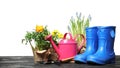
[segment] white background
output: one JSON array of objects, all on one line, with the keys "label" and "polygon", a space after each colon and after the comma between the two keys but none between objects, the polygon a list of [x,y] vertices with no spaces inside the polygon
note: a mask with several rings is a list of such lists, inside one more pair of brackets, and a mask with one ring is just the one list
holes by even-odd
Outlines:
[{"label": "white background", "polygon": [[35,28],[36,23],[37,24],[42,25],[48,25],[48,28],[51,30],[57,29],[62,32],[67,32],[67,26],[71,17],[71,16],[75,16],[76,12],[80,12],[86,17],[90,14],[92,18],[92,21],[90,22],[90,26],[102,26],[113,25],[117,27],[116,30],[116,36],[114,48],[116,55],[120,55],[120,15],[120,4],[119,0],[0,0],[0,56],[29,56],[33,55],[31,49],[29,45],[27,45],[21,44],[21,40],[24,36],[26,32],[26,31],[30,31]]}]

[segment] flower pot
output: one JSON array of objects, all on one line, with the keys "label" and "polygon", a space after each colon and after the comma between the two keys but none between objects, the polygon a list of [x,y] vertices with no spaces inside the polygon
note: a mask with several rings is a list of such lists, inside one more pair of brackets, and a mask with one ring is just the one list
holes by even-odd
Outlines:
[{"label": "flower pot", "polygon": [[32,52],[34,52],[34,61],[35,63],[40,62],[42,62],[46,60],[47,61],[44,57],[45,55],[46,50],[42,51],[41,50],[39,54],[39,51],[36,50]]},{"label": "flower pot", "polygon": [[34,60],[35,63],[47,63],[53,61],[57,61],[58,57],[53,48],[48,48],[50,49],[40,51],[38,50],[33,50]]}]

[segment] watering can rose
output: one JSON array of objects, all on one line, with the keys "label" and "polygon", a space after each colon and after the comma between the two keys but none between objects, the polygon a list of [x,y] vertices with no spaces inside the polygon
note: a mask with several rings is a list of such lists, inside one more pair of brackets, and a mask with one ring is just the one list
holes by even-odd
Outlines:
[{"label": "watering can rose", "polygon": [[45,28],[41,25],[36,25],[36,32],[42,32],[44,29]]}]

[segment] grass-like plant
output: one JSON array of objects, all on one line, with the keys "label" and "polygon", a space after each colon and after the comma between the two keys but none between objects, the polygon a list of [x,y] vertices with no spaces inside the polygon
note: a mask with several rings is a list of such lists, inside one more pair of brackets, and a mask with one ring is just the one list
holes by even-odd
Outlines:
[{"label": "grass-like plant", "polygon": [[[91,18],[90,14],[86,20],[84,15],[83,17],[81,13],[77,14],[79,13],[76,13],[76,17],[74,17],[72,16],[70,20],[70,22],[68,26],[68,31],[74,36],[77,34],[84,34],[82,35],[86,36],[86,32],[85,31],[86,27],[89,27],[90,22]],[[77,39],[79,45],[82,39],[81,38],[81,37],[78,37]]]}]

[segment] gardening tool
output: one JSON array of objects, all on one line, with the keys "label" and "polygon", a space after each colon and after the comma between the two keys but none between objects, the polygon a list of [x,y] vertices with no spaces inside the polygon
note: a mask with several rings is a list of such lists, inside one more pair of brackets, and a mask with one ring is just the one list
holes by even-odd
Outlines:
[{"label": "gardening tool", "polygon": [[115,63],[115,59],[114,46],[115,32],[115,28],[117,27],[113,26],[108,26],[104,27],[99,27],[98,30],[98,39],[99,43],[98,41],[99,45],[98,43],[98,49],[96,53],[92,55],[89,55],[87,58],[87,62],[91,62],[99,64],[100,64]]},{"label": "gardening tool", "polygon": [[[66,61],[67,60],[73,59],[74,56],[80,51],[84,44],[85,44],[85,38],[84,35],[81,34],[79,34],[82,37],[82,41],[80,45],[80,47],[77,47],[77,42],[75,41],[77,36],[79,35],[76,36],[74,39],[70,33],[65,33],[63,39],[60,40],[60,42],[58,43],[58,45],[55,44],[54,41],[52,40],[52,35],[49,35],[46,37],[46,40],[49,40],[51,43],[56,52],[56,51],[59,57],[59,59],[60,61]],[[66,38],[67,35],[69,35],[70,37],[69,39]],[[57,47],[58,46],[58,47]]]},{"label": "gardening tool", "polygon": [[86,51],[84,53],[76,55],[74,58],[75,62],[78,62],[87,63],[86,58],[87,60],[87,56],[93,54],[97,51],[98,45],[98,38],[97,34],[98,28],[96,27],[89,27],[87,28],[86,29]]}]

